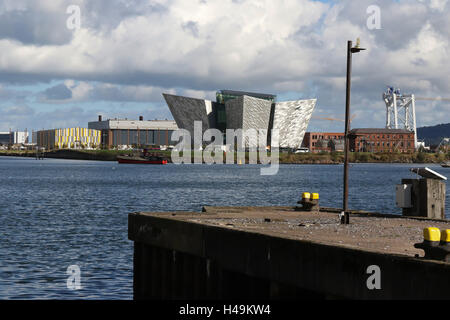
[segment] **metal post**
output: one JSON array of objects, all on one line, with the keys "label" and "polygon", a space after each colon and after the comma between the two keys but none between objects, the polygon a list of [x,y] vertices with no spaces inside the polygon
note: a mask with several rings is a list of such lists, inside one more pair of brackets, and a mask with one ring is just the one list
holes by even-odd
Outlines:
[{"label": "metal post", "polygon": [[398,117],[397,100],[397,96],[394,92],[393,97],[394,114],[394,117],[395,129],[398,129]]},{"label": "metal post", "polygon": [[348,203],[348,174],[349,140],[349,129],[350,123],[349,119],[350,109],[350,96],[351,86],[352,50],[351,52],[352,45],[352,41],[348,41],[347,50],[347,67],[346,90],[346,103],[345,126],[345,144],[344,167],[344,185],[343,208],[343,212],[344,214],[341,218],[341,224],[349,224]]},{"label": "metal post", "polygon": [[366,49],[359,47],[359,39],[358,37],[357,42],[355,47],[352,47],[352,41],[348,41],[347,52],[347,68],[346,91],[346,103],[345,126],[345,146],[344,169],[344,182],[343,211],[341,217],[341,224],[349,224],[348,199],[348,167],[349,141],[350,119],[350,102],[351,82],[352,60],[352,54],[359,52]]},{"label": "metal post", "polygon": [[417,137],[416,119],[415,106],[415,98],[414,94],[411,95],[412,113],[413,121],[414,139],[414,148],[416,149],[418,148]]},{"label": "metal post", "polygon": [[386,108],[386,128],[390,128],[390,121],[391,123],[390,116],[390,107]]}]

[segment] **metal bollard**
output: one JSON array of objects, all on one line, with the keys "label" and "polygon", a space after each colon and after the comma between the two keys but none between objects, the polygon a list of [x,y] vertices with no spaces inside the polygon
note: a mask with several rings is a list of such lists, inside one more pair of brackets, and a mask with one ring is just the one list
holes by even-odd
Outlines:
[{"label": "metal bollard", "polygon": [[317,193],[313,193],[306,192],[302,193],[302,199],[296,203],[302,204],[302,207],[298,209],[300,210],[307,211],[319,211],[319,194]]},{"label": "metal bollard", "polygon": [[450,229],[445,229],[447,230],[441,230],[441,236],[440,245],[439,247],[444,257],[443,261],[450,262]]},{"label": "metal bollard", "polygon": [[450,229],[442,230],[442,233],[438,228],[430,227],[424,229],[423,233],[424,235],[424,239],[422,243],[418,243],[414,244],[414,247],[424,250],[425,254],[424,258],[427,259],[439,260],[443,261],[450,262]]}]

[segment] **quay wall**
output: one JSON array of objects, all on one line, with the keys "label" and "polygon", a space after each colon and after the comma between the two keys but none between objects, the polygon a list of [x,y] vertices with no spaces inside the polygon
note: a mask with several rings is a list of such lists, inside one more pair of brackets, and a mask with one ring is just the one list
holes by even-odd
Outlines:
[{"label": "quay wall", "polygon": [[[254,299],[331,299],[337,298],[350,299],[449,299],[450,264],[439,261],[421,259],[407,256],[360,250],[337,245],[329,245],[308,241],[304,241],[266,235],[255,232],[249,232],[172,219],[170,217],[142,215],[138,213],[131,213],[129,217],[129,239],[134,241],[134,299],[227,299],[231,298]],[[381,271],[381,290],[372,290],[368,288],[367,281],[370,275],[366,271],[370,265],[378,265]]]}]

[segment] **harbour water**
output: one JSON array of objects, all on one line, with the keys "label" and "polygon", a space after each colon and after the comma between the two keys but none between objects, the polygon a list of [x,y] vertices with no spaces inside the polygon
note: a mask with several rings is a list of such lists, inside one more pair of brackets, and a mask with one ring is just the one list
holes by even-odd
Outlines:
[{"label": "harbour water", "polygon": [[[273,176],[261,176],[259,165],[168,165],[162,166],[140,165],[119,165],[114,162],[86,161],[0,157],[0,281],[0,299],[132,299],[132,242],[127,239],[127,213],[138,211],[167,211],[178,210],[199,211],[203,205],[233,206],[244,205],[294,205],[304,191],[319,192],[321,205],[332,207],[341,207],[343,165],[281,165],[278,174]],[[350,182],[349,202],[350,208],[388,213],[400,213],[394,202],[395,185],[403,178],[415,177],[408,169],[413,166],[425,166],[405,164],[353,164],[350,169]],[[70,290],[67,286],[67,267],[78,264],[81,272],[81,290]],[[450,178],[450,169],[434,165],[427,166]],[[450,219],[450,183],[447,184],[446,216]]]}]

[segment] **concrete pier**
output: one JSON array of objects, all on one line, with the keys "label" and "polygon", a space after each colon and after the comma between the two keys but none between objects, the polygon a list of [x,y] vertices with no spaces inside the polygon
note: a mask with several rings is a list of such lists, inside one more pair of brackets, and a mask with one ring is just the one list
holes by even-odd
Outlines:
[{"label": "concrete pier", "polygon": [[[151,212],[129,213],[129,239],[134,241],[134,299],[336,299],[450,299],[450,263],[423,259],[424,250],[414,248],[414,244],[423,241],[422,230],[431,226],[443,229],[450,229],[450,222],[443,220],[436,221],[417,218],[406,218],[401,216],[353,214],[350,225],[341,225],[336,212],[307,212],[297,211],[292,207],[206,207],[202,213],[182,212],[150,213]],[[374,288],[370,284],[376,275],[371,266],[379,267],[379,287]]]}]

